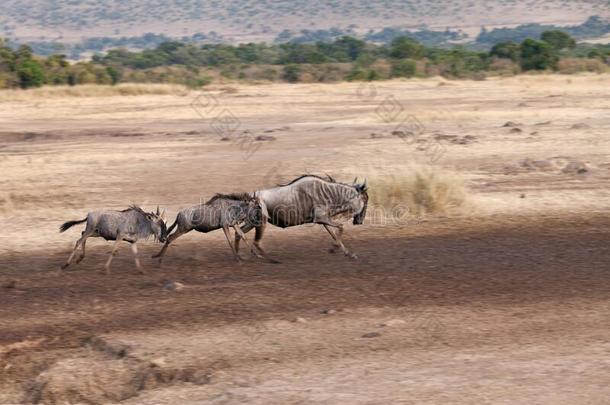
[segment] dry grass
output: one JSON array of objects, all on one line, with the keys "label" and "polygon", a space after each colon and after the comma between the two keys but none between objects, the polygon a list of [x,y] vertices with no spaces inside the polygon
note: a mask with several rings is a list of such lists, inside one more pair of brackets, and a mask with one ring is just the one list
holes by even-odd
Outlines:
[{"label": "dry grass", "polygon": [[46,98],[94,97],[130,96],[149,95],[176,95],[183,96],[188,94],[189,90],[185,86],[166,84],[146,84],[126,83],[113,86],[107,85],[97,85],[93,84],[74,86],[48,86],[40,88],[24,90],[18,89],[0,91],[0,100],[5,101],[29,101]]},{"label": "dry grass", "polygon": [[467,189],[463,180],[454,174],[432,166],[413,166],[398,168],[391,170],[372,170],[368,172],[367,179],[370,189],[370,205],[373,211],[373,219],[393,220],[406,218],[410,216],[419,217],[429,214],[445,214],[454,213],[464,206],[467,201]]}]

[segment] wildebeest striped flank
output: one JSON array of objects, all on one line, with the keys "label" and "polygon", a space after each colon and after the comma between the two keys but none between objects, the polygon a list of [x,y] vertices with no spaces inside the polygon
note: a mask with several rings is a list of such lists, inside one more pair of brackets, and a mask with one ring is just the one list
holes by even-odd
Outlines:
[{"label": "wildebeest striped flank", "polygon": [[[341,249],[345,255],[356,258],[344,245],[342,241],[343,226],[340,222],[351,219],[355,225],[362,224],[365,218],[368,201],[368,197],[366,181],[359,184],[355,178],[353,184],[348,184],[337,182],[331,176],[324,177],[313,175],[303,175],[286,184],[269,189],[256,191],[254,195],[259,198],[263,207],[269,213],[268,222],[276,226],[285,228],[310,223],[321,224],[332,237],[334,244],[332,251],[337,247]],[[245,233],[256,227],[256,233],[254,245],[259,251],[264,252],[260,244],[265,228],[266,222],[258,226],[246,223],[241,229]],[[238,252],[241,234],[237,233],[235,243]]]}]

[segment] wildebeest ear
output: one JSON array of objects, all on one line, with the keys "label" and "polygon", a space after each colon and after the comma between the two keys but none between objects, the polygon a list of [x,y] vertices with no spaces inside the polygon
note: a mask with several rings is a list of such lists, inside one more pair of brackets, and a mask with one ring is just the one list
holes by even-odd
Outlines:
[{"label": "wildebeest ear", "polygon": [[157,216],[161,214],[160,213],[159,205],[157,205],[156,212],[156,214]]},{"label": "wildebeest ear", "polygon": [[160,217],[162,220],[165,220],[165,211],[166,213],[165,209],[161,212]]}]

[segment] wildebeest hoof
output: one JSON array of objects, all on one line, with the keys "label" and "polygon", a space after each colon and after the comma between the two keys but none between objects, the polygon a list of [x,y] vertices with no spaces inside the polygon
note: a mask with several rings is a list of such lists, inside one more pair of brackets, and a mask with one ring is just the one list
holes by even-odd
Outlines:
[{"label": "wildebeest hoof", "polygon": [[352,259],[358,259],[358,256],[356,254],[350,253],[345,255]]},{"label": "wildebeest hoof", "polygon": [[82,257],[79,257],[76,261],[77,264],[81,262],[84,258],[84,256],[80,256]]},{"label": "wildebeest hoof", "polygon": [[68,263],[65,263],[61,265],[60,268],[62,270],[66,269],[69,265]]}]

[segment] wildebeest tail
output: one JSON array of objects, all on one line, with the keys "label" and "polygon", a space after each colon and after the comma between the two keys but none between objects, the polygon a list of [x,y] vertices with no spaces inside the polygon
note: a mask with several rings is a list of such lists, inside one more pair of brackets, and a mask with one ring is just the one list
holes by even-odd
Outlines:
[{"label": "wildebeest tail", "polygon": [[85,219],[73,221],[68,221],[61,225],[60,228],[60,233],[65,231],[77,224],[79,224],[84,222],[88,219],[86,217]]}]

